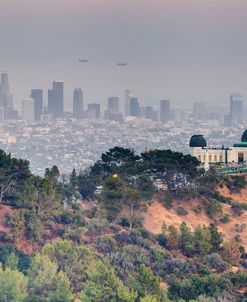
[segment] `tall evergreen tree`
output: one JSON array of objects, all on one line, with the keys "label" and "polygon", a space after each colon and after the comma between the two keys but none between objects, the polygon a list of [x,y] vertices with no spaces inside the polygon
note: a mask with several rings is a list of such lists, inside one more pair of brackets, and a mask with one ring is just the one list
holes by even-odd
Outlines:
[{"label": "tall evergreen tree", "polygon": [[209,227],[209,230],[211,238],[211,253],[218,252],[221,250],[223,241],[223,237],[222,233],[219,232],[217,226],[215,224],[211,223]]},{"label": "tall evergreen tree", "polygon": [[181,226],[180,224],[180,234],[181,234],[179,243],[179,247],[183,254],[190,257],[191,256],[192,256],[194,252],[193,237],[191,230],[185,222],[182,222]]}]

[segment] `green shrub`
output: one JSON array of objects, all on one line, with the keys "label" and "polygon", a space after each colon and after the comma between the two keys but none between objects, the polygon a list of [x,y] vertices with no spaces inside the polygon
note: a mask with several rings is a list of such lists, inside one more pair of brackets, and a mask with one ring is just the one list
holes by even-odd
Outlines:
[{"label": "green shrub", "polygon": [[230,281],[231,281],[235,288],[241,288],[245,286],[246,286],[247,282],[247,272],[239,272],[235,274],[231,273],[227,274],[227,279],[228,277]]},{"label": "green shrub", "polygon": [[0,241],[5,241],[7,238],[7,233],[3,231],[0,231]]},{"label": "green shrub", "polygon": [[227,197],[224,196],[219,193],[220,192],[215,191],[212,193],[212,197],[216,200],[222,203],[227,204],[231,204],[232,200],[231,198]]},{"label": "green shrub", "polygon": [[235,192],[239,192],[239,191],[247,186],[247,182],[244,176],[230,176],[226,178],[225,177],[225,181],[226,185],[230,191]]},{"label": "green shrub", "polygon": [[194,207],[194,212],[197,214],[201,214],[203,207],[200,205],[196,205],[198,206]]},{"label": "green shrub", "polygon": [[206,261],[210,268],[215,270],[220,273],[225,272],[228,267],[228,266],[227,262],[223,261],[221,257],[222,256],[216,253],[214,253],[206,256]]},{"label": "green shrub", "polygon": [[[142,217],[138,216],[134,216],[132,219],[132,227],[135,228],[141,228],[142,226],[142,219],[143,221]],[[130,226],[130,218],[126,216],[122,216],[117,220],[119,221],[119,225],[121,225],[121,226],[129,228]]]},{"label": "green shrub", "polygon": [[116,240],[113,238],[109,236],[104,236],[97,238],[96,243],[96,247],[99,252],[104,254],[108,254],[112,252],[113,252],[117,245],[116,244]]},{"label": "green shrub", "polygon": [[247,210],[247,204],[245,203],[240,203],[240,205],[246,212]]},{"label": "green shrub", "polygon": [[157,239],[156,237],[158,243],[159,243],[160,246],[165,247],[166,247],[167,243],[167,239],[166,238],[163,234],[161,234],[157,235]]},{"label": "green shrub", "polygon": [[229,292],[232,290],[233,286],[229,279],[223,276],[218,276],[211,274],[211,275],[200,277],[194,275],[194,276],[181,282],[181,280],[177,279],[172,280],[169,289],[169,294],[172,299],[178,300],[182,298],[187,301],[189,301],[193,299],[197,299],[200,295],[205,295],[208,297],[218,297],[225,292]]},{"label": "green shrub", "polygon": [[238,189],[242,189],[246,187],[247,183],[245,177],[243,176],[233,176],[232,178],[234,187]]},{"label": "green shrub", "polygon": [[217,216],[221,216],[223,211],[222,204],[219,202],[213,199],[206,199],[205,198],[204,203],[206,206],[206,213],[209,217],[213,219],[217,217]]},{"label": "green shrub", "polygon": [[184,216],[188,215],[188,213],[183,207],[180,207],[176,208],[176,213],[180,216]]},{"label": "green shrub", "polygon": [[228,214],[224,214],[222,218],[220,219],[221,223],[227,224],[228,223],[231,221],[230,215]]},{"label": "green shrub", "polygon": [[100,218],[94,218],[88,223],[87,228],[87,234],[93,236],[103,235],[104,234],[108,232],[110,228],[110,224],[109,223],[106,219]]},{"label": "green shrub", "polygon": [[232,204],[231,208],[236,215],[241,216],[245,211],[245,210],[241,204]]},{"label": "green shrub", "polygon": [[80,207],[77,203],[72,203],[71,208],[76,211],[80,211],[81,208]]},{"label": "green shrub", "polygon": [[166,193],[164,197],[163,203],[164,205],[167,209],[171,209],[173,206],[173,202],[172,195],[170,193]]}]

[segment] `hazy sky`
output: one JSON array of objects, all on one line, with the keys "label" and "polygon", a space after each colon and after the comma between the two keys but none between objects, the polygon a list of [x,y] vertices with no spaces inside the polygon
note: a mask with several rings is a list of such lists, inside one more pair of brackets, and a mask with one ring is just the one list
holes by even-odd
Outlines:
[{"label": "hazy sky", "polygon": [[[134,90],[142,103],[149,103],[157,104],[160,99],[167,98],[179,105],[200,101],[226,103],[231,92],[239,92],[247,96],[247,0],[242,0],[0,0],[0,70],[9,70],[10,84],[17,103],[24,97],[28,96],[31,88],[39,88],[48,89],[53,79],[65,81],[66,99],[67,107],[70,103],[73,88],[78,86],[83,88],[86,100],[104,103],[109,95],[117,95],[123,98],[124,88],[130,88]],[[118,61],[129,62],[128,67],[123,68],[115,66]],[[89,64],[77,63],[78,58],[89,59]]]}]

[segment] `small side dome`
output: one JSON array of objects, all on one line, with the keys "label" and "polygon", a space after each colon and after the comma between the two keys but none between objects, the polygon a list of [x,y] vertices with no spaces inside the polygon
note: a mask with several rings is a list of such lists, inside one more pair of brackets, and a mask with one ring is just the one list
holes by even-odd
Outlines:
[{"label": "small side dome", "polygon": [[190,140],[189,146],[192,148],[193,147],[198,147],[203,148],[207,147],[207,143],[204,137],[202,136],[204,135],[193,135]]},{"label": "small side dome", "polygon": [[241,142],[247,142],[247,129],[246,129],[243,134],[241,140]]}]

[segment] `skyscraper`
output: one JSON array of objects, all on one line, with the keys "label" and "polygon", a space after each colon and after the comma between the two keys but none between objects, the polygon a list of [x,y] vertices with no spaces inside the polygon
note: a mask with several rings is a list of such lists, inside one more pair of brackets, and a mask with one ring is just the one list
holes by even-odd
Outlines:
[{"label": "skyscraper", "polygon": [[145,117],[148,119],[150,119],[154,121],[157,121],[157,111],[154,110],[153,106],[146,106],[145,109]]},{"label": "skyscraper", "polygon": [[1,83],[0,88],[1,94],[2,96],[10,94],[9,93],[9,89],[8,74],[7,72],[3,72],[1,75]]},{"label": "skyscraper", "polygon": [[92,103],[93,104],[88,104],[88,117],[98,119],[100,118],[100,104]]},{"label": "skyscraper", "polygon": [[236,125],[243,122],[243,97],[241,94],[235,93],[230,96],[230,122],[232,126]]},{"label": "skyscraper", "polygon": [[169,100],[161,100],[160,103],[160,119],[161,123],[165,123],[169,121],[170,117],[170,104]]},{"label": "skyscraper", "polygon": [[111,113],[115,112],[119,112],[119,98],[117,97],[109,97],[108,100],[108,112]]},{"label": "skyscraper", "polygon": [[53,110],[54,112],[53,106],[54,108],[53,93],[53,89],[48,89],[48,113],[51,114],[52,114]]},{"label": "skyscraper", "polygon": [[119,98],[117,97],[109,97],[108,100],[108,105],[107,109],[104,113],[104,118],[107,120],[109,120],[123,122],[123,117],[121,112],[120,114]]},{"label": "skyscraper", "polygon": [[22,102],[23,119],[24,120],[29,122],[33,122],[35,120],[34,103],[35,102],[33,98],[24,98]]},{"label": "skyscraper", "polygon": [[83,92],[81,88],[76,88],[74,89],[73,98],[73,117],[77,119],[82,119],[83,117]]},{"label": "skyscraper", "polygon": [[34,100],[34,115],[35,121],[39,121],[41,120],[41,116],[43,113],[43,90],[41,89],[32,89],[31,92],[31,98],[35,99]]},{"label": "skyscraper", "polygon": [[13,107],[13,96],[10,92],[8,76],[8,74],[7,72],[3,72],[1,75],[0,90],[0,107],[3,108],[4,114],[4,119],[16,119],[18,118],[18,114],[17,110],[14,110]]},{"label": "skyscraper", "polygon": [[0,107],[0,126],[3,126],[4,124],[5,117],[4,114],[5,116],[4,109],[3,107]]},{"label": "skyscraper", "polygon": [[5,110],[14,108],[13,107],[13,98],[11,94],[10,93],[8,77],[8,73],[7,72],[3,72],[1,75],[0,92],[0,106],[4,108]]},{"label": "skyscraper", "polygon": [[130,114],[130,99],[134,96],[133,92],[128,89],[126,89],[125,92],[125,116],[131,115]]},{"label": "skyscraper", "polygon": [[53,115],[54,118],[59,118],[63,117],[64,109],[64,92],[63,94],[64,87],[64,83],[61,81],[53,81],[53,88],[48,90],[48,109],[49,113]]},{"label": "skyscraper", "polygon": [[131,97],[130,100],[130,114],[131,116],[135,116],[135,117],[139,116],[140,112],[140,109],[138,99],[135,97]]}]

